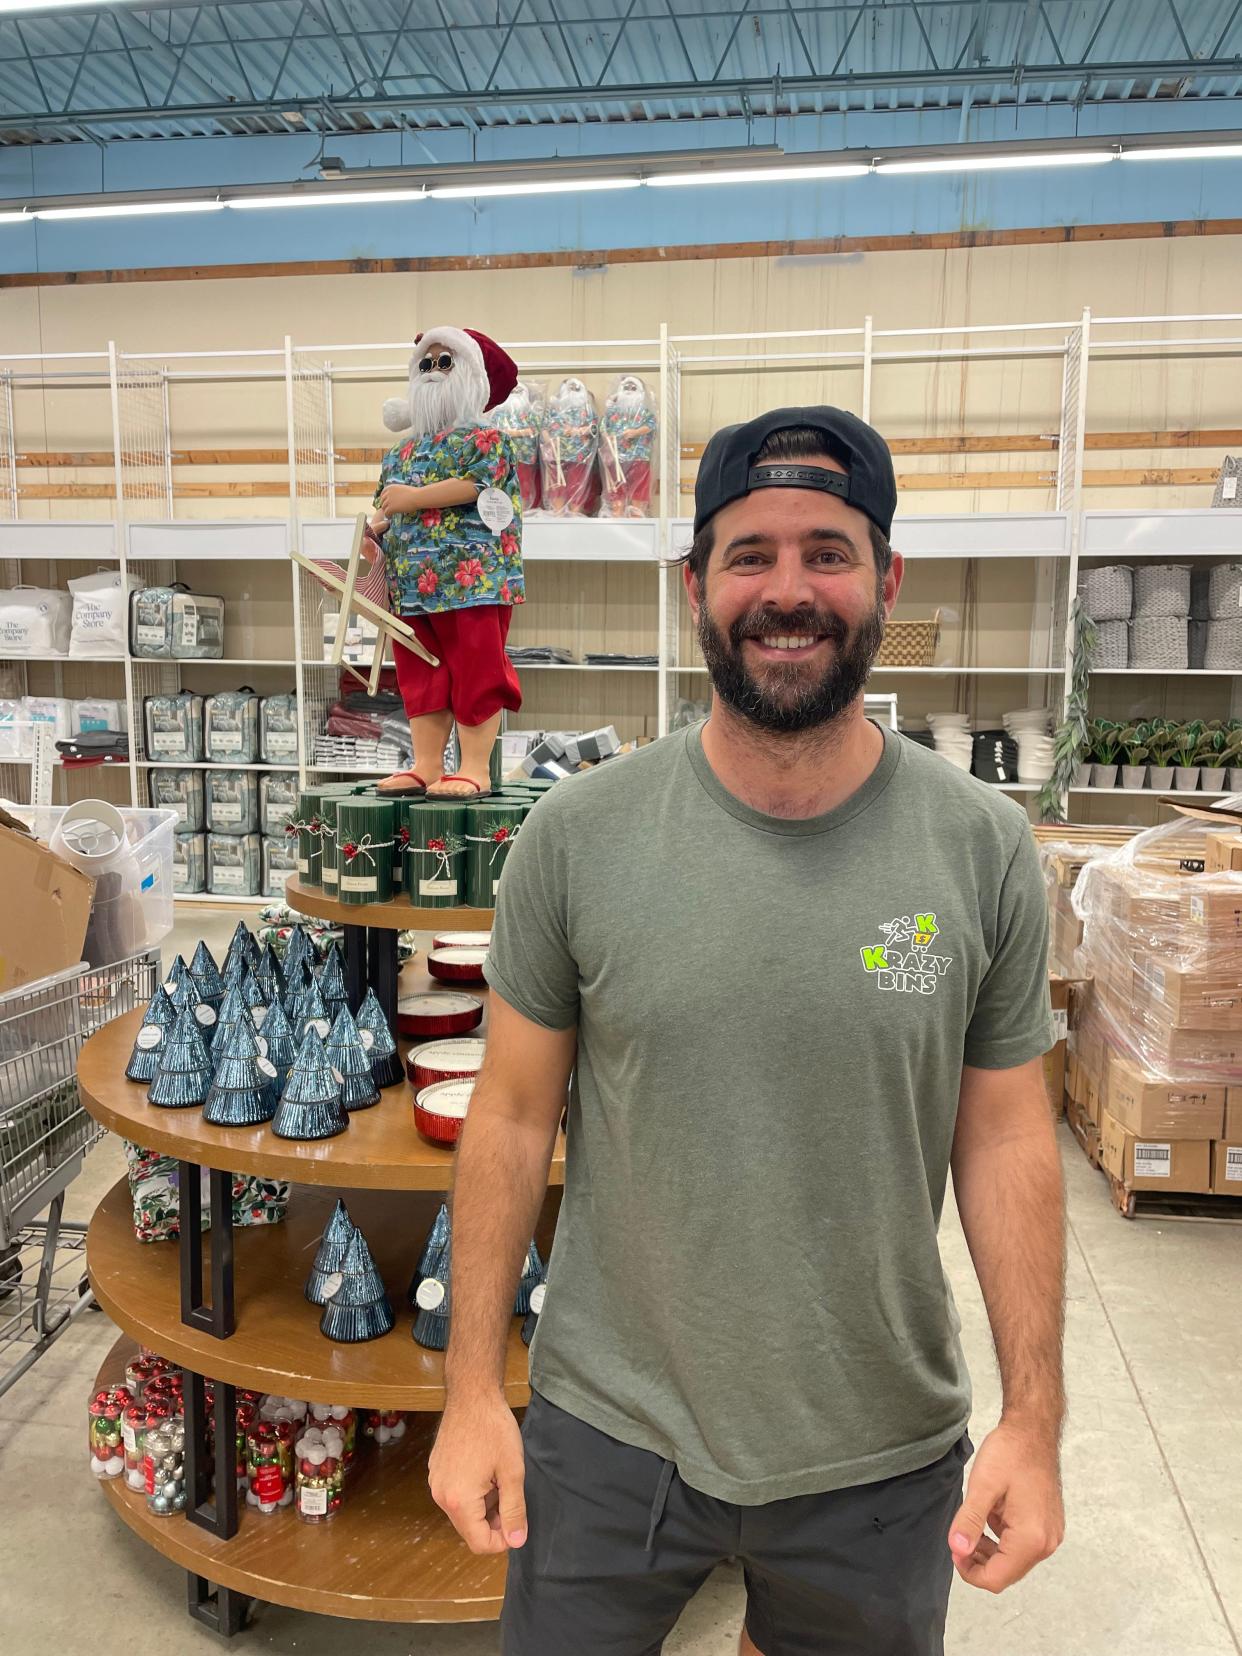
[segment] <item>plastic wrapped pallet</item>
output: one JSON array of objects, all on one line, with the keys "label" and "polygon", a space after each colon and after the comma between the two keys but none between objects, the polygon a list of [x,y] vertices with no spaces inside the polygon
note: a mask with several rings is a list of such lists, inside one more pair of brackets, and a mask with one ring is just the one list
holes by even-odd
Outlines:
[{"label": "plastic wrapped pallet", "polygon": [[251,689],[222,692],[207,698],[204,709],[204,735],[206,758],[213,762],[230,764],[253,764],[259,759],[259,698]]},{"label": "plastic wrapped pallet", "polygon": [[205,804],[206,827],[212,834],[239,836],[255,834],[259,826],[259,779],[257,773],[238,769],[223,769],[206,771]]},{"label": "plastic wrapped pallet", "polygon": [[130,592],[141,583],[133,576],[123,578],[119,570],[107,570],[70,580],[68,585],[72,598],[71,625],[69,653],[73,657],[113,658],[125,656],[128,600]]},{"label": "plastic wrapped pallet", "polygon": [[260,776],[259,796],[260,800],[260,830],[264,836],[284,839],[287,825],[294,819],[298,794],[298,782],[296,772],[264,772]]},{"label": "plastic wrapped pallet", "polygon": [[264,837],[262,841],[262,895],[283,899],[287,878],[297,873],[297,848],[295,839],[287,838],[282,832],[279,837]]},{"label": "plastic wrapped pallet", "polygon": [[0,592],[0,657],[24,657],[68,654],[70,636],[72,601],[69,593],[55,589],[22,587]]},{"label": "plastic wrapped pallet", "polygon": [[206,861],[206,834],[200,831],[175,834],[173,845],[173,889],[177,895],[190,895],[204,893],[206,889],[207,866]]},{"label": "plastic wrapped pallet", "polygon": [[203,761],[203,698],[186,691],[175,695],[148,696],[143,704],[147,755],[153,760],[172,760],[190,763]]},{"label": "plastic wrapped pallet", "polygon": [[247,896],[259,896],[262,877],[261,839],[257,833],[241,835],[209,833],[207,837],[207,888],[212,894]]},{"label": "plastic wrapped pallet", "polygon": [[200,832],[205,828],[205,797],[204,774],[201,770],[187,768],[183,769],[154,769],[149,772],[149,790],[152,807],[174,809],[178,818],[176,833],[181,834]]},{"label": "plastic wrapped pallet", "polygon": [[265,762],[297,764],[298,755],[298,705],[296,696],[289,692],[262,698],[260,708],[260,756]]}]

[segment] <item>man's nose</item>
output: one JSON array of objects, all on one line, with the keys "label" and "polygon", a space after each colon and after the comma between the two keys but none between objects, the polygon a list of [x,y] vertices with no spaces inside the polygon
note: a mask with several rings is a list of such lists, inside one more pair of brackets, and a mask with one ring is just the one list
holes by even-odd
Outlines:
[{"label": "man's nose", "polygon": [[816,591],[799,549],[779,552],[764,582],[763,601],[786,613],[802,607],[815,607]]}]

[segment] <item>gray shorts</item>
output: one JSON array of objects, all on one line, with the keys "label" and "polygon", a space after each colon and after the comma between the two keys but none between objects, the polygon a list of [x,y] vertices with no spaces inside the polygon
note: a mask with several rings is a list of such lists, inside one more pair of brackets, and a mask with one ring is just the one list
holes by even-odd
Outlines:
[{"label": "gray shorts", "polygon": [[962,1497],[963,1467],[974,1450],[965,1436],[942,1459],[916,1472],[871,1484],[746,1507],[702,1494],[683,1484],[672,1462],[616,1441],[535,1394],[523,1423],[529,1539],[510,1554],[502,1623],[502,1656],[657,1656],[683,1609],[718,1564],[735,1557],[743,1566],[747,1596],[746,1627],[762,1656],[941,1656],[952,1565],[946,1536]]}]

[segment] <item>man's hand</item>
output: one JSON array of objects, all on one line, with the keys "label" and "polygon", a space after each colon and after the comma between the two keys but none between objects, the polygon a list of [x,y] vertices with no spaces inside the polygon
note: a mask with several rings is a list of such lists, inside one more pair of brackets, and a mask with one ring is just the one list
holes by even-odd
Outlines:
[{"label": "man's hand", "polygon": [[[1055,1552],[1063,1539],[1065,1525],[1056,1437],[1043,1429],[1025,1429],[1004,1420],[986,1437],[973,1462],[963,1503],[950,1526],[949,1545],[957,1572],[968,1584],[993,1593],[1002,1592]],[[997,1539],[984,1532],[989,1527]]]},{"label": "man's hand", "polygon": [[380,492],[379,505],[383,512],[390,517],[395,514],[407,514],[420,510],[421,500],[421,490],[407,485],[389,484]]},{"label": "man's hand", "polygon": [[473,1554],[501,1553],[523,1545],[528,1534],[524,1493],[524,1452],[517,1420],[499,1392],[492,1398],[476,1398],[447,1405],[429,1462],[429,1481],[433,1499],[449,1518]]}]

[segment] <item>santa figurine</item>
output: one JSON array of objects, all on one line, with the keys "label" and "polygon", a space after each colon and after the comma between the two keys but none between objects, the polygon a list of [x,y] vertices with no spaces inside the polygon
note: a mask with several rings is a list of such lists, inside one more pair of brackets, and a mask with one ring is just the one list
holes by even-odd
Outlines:
[{"label": "santa figurine", "polygon": [[606,401],[602,420],[599,453],[603,487],[600,515],[610,517],[644,517],[650,514],[654,456],[658,423],[655,400],[644,381],[638,375],[624,375],[615,384]]},{"label": "santa figurine", "polygon": [[[411,360],[408,398],[387,400],[382,411],[386,428],[410,433],[384,456],[370,529],[382,548],[391,611],[409,623],[420,641],[440,662],[435,668],[394,639],[395,673],[412,735],[413,765],[378,784],[381,796],[471,799],[490,793],[490,759],[503,711],[521,707],[520,684],[505,647],[514,605],[525,602],[521,547],[521,498],[513,447],[485,412],[505,400],[517,381],[517,366],[486,334],[457,327],[437,327],[419,333]],[[461,759],[457,773],[442,774],[444,751],[455,721]]]},{"label": "santa figurine", "polygon": [[536,382],[519,380],[512,393],[494,413],[498,427],[509,440],[516,460],[523,510],[528,512],[539,508],[541,501],[539,462],[539,440],[545,401],[544,387]]},{"label": "santa figurine", "polygon": [[599,489],[596,461],[599,439],[599,417],[593,397],[581,379],[571,377],[564,380],[545,408],[540,434],[540,464],[543,506],[555,515],[593,515],[598,507]]}]

